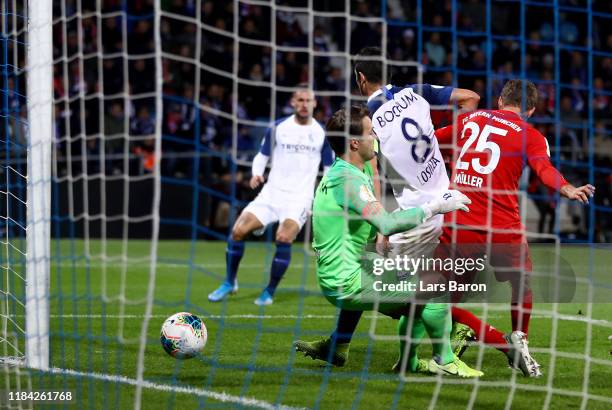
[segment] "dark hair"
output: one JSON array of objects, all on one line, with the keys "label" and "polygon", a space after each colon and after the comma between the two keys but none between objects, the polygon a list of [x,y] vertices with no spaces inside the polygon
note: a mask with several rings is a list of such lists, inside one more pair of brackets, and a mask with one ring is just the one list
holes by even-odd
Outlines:
[{"label": "dark hair", "polygon": [[365,47],[359,51],[355,58],[354,71],[356,73],[362,73],[368,82],[373,83],[381,83],[383,79],[383,64],[380,58],[383,56],[381,48],[377,47]]},{"label": "dark hair", "polygon": [[501,99],[504,106],[523,107],[523,87],[525,88],[526,94],[524,98],[525,105],[524,110],[526,111],[530,110],[536,106],[538,98],[538,92],[536,86],[531,82],[526,80],[513,79],[505,83],[500,95]]},{"label": "dark hair", "polygon": [[331,147],[338,157],[345,154],[347,145],[347,139],[352,137],[361,136],[363,132],[363,126],[362,121],[364,117],[368,116],[368,110],[366,106],[362,104],[358,105],[352,105],[350,108],[350,122],[348,127],[349,135],[344,134],[346,133],[347,109],[343,108],[335,112],[330,119],[326,122],[327,139]]},{"label": "dark hair", "polygon": [[305,91],[313,93],[314,96],[314,92],[313,90],[309,85],[309,84],[305,82],[301,82],[295,86],[295,89],[292,94],[292,97],[295,97],[298,92],[302,92]]}]

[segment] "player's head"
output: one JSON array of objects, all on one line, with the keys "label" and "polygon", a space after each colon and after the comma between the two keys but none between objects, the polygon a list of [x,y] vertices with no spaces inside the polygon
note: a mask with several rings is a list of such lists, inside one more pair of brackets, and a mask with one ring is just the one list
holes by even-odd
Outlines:
[{"label": "player's head", "polygon": [[[525,80],[514,79],[507,81],[501,92],[498,102],[499,109],[506,109],[511,108],[518,109],[524,116],[529,117],[534,113],[538,98],[538,92],[536,87],[532,82]],[[523,90],[525,91],[525,95],[523,97]]]},{"label": "player's head", "polygon": [[315,108],[317,104],[313,91],[305,85],[299,85],[297,90],[293,94],[290,102],[293,109],[298,122],[308,122],[312,116]]},{"label": "player's head", "polygon": [[[346,154],[358,157],[364,162],[371,160],[375,155],[375,150],[374,146],[375,138],[373,131],[372,123],[369,117],[367,108],[363,105],[352,105],[349,110],[344,108],[336,111],[326,124],[327,138],[337,157],[346,157]],[[349,135],[346,135],[347,123],[348,121],[348,127]],[[351,117],[347,119],[347,113]]]},{"label": "player's head", "polygon": [[377,47],[365,47],[355,56],[354,71],[357,85],[361,94],[364,95],[368,95],[368,85],[379,86],[383,80],[383,64],[381,60],[382,54],[381,48]]}]

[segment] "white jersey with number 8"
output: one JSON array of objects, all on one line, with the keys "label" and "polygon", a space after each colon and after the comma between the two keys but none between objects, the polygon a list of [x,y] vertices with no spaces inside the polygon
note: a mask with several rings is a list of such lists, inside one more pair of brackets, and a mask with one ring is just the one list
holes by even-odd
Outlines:
[{"label": "white jersey with number 8", "polygon": [[[387,161],[387,172],[393,188],[394,195],[401,209],[406,209],[419,206],[440,196],[449,186],[449,180],[434,132],[430,111],[430,105],[447,105],[452,91],[452,87],[433,86],[428,84],[421,84],[402,87],[387,85],[371,95],[368,100],[368,107],[372,120],[373,128],[379,140],[381,152]],[[391,239],[399,242],[428,241],[436,241],[441,232],[443,217],[437,216],[416,228]]]}]

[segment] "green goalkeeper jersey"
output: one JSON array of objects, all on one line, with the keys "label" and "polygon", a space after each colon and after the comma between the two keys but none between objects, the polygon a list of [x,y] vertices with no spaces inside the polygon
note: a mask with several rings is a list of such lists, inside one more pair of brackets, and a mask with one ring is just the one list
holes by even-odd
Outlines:
[{"label": "green goalkeeper jersey", "polygon": [[320,182],[316,190],[313,207],[313,247],[317,255],[317,275],[320,286],[327,296],[334,297],[356,293],[361,287],[361,272],[360,261],[366,244],[374,239],[378,230],[385,235],[410,229],[424,221],[425,215],[421,207],[395,212],[390,214],[381,209],[373,213],[373,203],[377,201],[373,193],[373,181],[370,175],[338,157]]}]

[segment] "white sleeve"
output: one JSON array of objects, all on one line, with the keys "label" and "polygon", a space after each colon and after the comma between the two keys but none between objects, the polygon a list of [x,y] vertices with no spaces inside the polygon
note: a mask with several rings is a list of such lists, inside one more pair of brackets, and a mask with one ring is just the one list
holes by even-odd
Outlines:
[{"label": "white sleeve", "polygon": [[254,158],[253,160],[252,167],[252,175],[255,176],[263,176],[265,169],[270,157],[259,152]]}]

